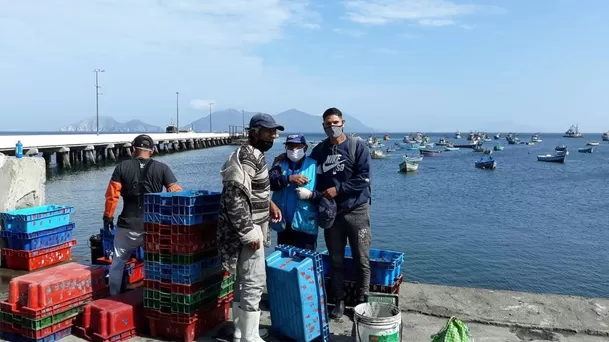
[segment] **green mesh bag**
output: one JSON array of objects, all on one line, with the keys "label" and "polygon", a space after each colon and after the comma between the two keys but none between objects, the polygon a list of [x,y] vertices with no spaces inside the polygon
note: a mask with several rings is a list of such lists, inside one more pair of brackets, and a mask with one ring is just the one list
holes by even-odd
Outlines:
[{"label": "green mesh bag", "polygon": [[432,336],[432,342],[474,342],[470,335],[469,330],[466,325],[455,317],[451,317],[448,321],[445,327],[436,334]]}]

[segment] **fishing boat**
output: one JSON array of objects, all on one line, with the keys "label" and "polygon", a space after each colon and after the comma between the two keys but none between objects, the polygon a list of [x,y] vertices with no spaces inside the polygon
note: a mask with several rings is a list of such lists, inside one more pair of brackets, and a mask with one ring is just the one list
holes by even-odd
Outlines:
[{"label": "fishing boat", "polygon": [[555,154],[537,155],[537,160],[540,161],[545,162],[564,163],[567,153],[567,151],[556,151]]},{"label": "fishing boat", "polygon": [[461,136],[459,131],[457,131],[454,136],[455,139],[461,139]]},{"label": "fishing boat", "polygon": [[476,145],[472,150],[474,151],[472,152],[484,152],[485,148],[480,145]]},{"label": "fishing boat", "polygon": [[490,142],[493,140],[489,138],[483,138],[482,140],[485,142]]},{"label": "fishing boat", "polygon": [[466,144],[453,144],[453,147],[466,148],[474,148],[479,145],[478,144],[473,142],[470,142]]},{"label": "fishing boat", "polygon": [[502,138],[501,137],[499,133],[498,133],[494,135],[494,140],[498,140]]},{"label": "fishing boat", "polygon": [[602,141],[609,141],[609,131],[604,133],[603,133],[602,137]]},{"label": "fishing boat", "polygon": [[539,136],[539,133],[535,133],[537,134],[533,134],[531,138],[531,142],[536,143],[542,142],[542,140]]},{"label": "fishing boat", "polygon": [[494,151],[502,151],[504,150],[504,146],[503,146],[499,144],[498,144],[493,147]]},{"label": "fishing boat", "polygon": [[578,125],[572,125],[565,133],[563,136],[563,137],[568,138],[584,138],[584,136],[578,129]]},{"label": "fishing boat", "polygon": [[419,150],[421,155],[426,156],[432,157],[440,155],[442,151],[438,150],[422,149]]},{"label": "fishing boat", "polygon": [[446,146],[450,144],[450,142],[446,139],[443,137],[442,138],[441,137],[437,143],[434,143],[439,146]]},{"label": "fishing boat", "polygon": [[481,169],[493,170],[495,169],[497,164],[495,160],[490,156],[485,161],[483,156],[479,159],[481,160],[475,161],[475,167]]},{"label": "fishing boat", "polygon": [[519,139],[516,135],[515,133],[509,133],[506,137],[508,144],[517,144],[519,143]]},{"label": "fishing boat", "polygon": [[385,154],[380,150],[376,149],[374,150],[373,150],[371,155],[371,159],[385,159],[389,157],[389,156]]},{"label": "fishing boat", "polygon": [[445,151],[457,151],[460,149],[457,147],[449,146],[445,146]]},{"label": "fishing boat", "polygon": [[403,158],[404,161],[415,163],[419,163],[423,160],[423,156],[412,156],[404,155]]},{"label": "fishing boat", "polygon": [[533,141],[529,142],[523,142],[521,143],[525,144],[529,146],[531,146],[535,145],[535,142],[531,142]]},{"label": "fishing boat", "polygon": [[567,146],[565,145],[558,145],[555,147],[555,151],[565,151],[567,150]]},{"label": "fishing boat", "polygon": [[410,150],[419,150],[420,148],[420,146],[418,145],[412,144],[405,149]]},{"label": "fishing boat", "polygon": [[483,152],[483,154],[488,155],[492,154],[493,151],[490,149],[485,149]]},{"label": "fishing boat", "polygon": [[390,140],[390,136],[387,134],[385,134],[383,138],[383,140],[388,141],[386,140]]},{"label": "fishing boat", "polygon": [[583,153],[593,153],[594,149],[593,147],[588,147],[586,148],[578,148],[578,152]]},{"label": "fishing boat", "polygon": [[419,163],[411,162],[405,160],[401,162],[399,166],[400,167],[400,171],[405,173],[410,172],[418,171]]},{"label": "fishing boat", "polygon": [[601,144],[598,142],[587,142],[586,145],[589,146],[598,146]]}]

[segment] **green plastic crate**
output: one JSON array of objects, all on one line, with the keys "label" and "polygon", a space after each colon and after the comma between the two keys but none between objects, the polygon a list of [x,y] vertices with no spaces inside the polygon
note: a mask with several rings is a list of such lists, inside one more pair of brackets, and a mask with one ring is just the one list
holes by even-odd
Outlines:
[{"label": "green plastic crate", "polygon": [[370,292],[370,293],[366,295],[365,300],[367,302],[378,302],[383,303],[392,304],[399,308],[399,295],[395,294],[391,294],[374,292]]},{"label": "green plastic crate", "polygon": [[2,320],[5,322],[10,323],[14,325],[19,325],[27,329],[37,331],[43,329],[71,318],[75,317],[83,311],[84,304],[81,306],[72,308],[54,315],[39,319],[35,320],[24,317],[25,316],[16,315],[5,312],[2,313]]},{"label": "green plastic crate", "polygon": [[171,312],[171,294],[153,290],[145,289],[144,294],[144,307],[147,308],[157,310],[164,312]]},{"label": "green plastic crate", "polygon": [[222,298],[234,291],[235,276],[233,275],[209,287],[190,295],[172,294],[172,298],[171,309],[172,313],[191,314],[195,312],[201,307],[214,302],[221,298]]}]

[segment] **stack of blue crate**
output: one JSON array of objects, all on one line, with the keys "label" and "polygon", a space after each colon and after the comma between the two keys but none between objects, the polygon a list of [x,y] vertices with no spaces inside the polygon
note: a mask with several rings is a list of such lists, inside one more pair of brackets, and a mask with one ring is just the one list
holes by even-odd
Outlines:
[{"label": "stack of blue crate", "polygon": [[276,249],[266,260],[267,286],[270,308],[272,327],[275,333],[283,337],[292,339],[298,342],[309,342],[315,340],[327,342],[329,338],[329,324],[324,283],[322,259],[320,254],[312,251],[279,244]]}]

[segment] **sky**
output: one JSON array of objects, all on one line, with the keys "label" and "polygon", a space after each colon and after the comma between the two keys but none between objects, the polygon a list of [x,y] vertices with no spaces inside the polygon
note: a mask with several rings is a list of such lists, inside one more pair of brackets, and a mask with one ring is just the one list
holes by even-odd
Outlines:
[{"label": "sky", "polygon": [[100,68],[100,115],[111,116],[120,121],[139,119],[154,125],[165,125],[176,116],[176,92],[179,92],[180,122],[190,122],[208,114],[210,101],[215,109],[235,108],[274,114],[292,108],[319,115],[328,107],[336,107],[375,128],[390,131],[438,131],[471,130],[563,132],[574,123],[584,132],[601,132],[609,129],[609,1],[601,0],[215,0],[0,0],[0,130],[51,130],[95,115],[95,69]]}]

